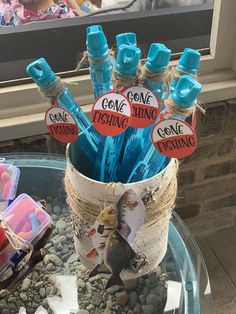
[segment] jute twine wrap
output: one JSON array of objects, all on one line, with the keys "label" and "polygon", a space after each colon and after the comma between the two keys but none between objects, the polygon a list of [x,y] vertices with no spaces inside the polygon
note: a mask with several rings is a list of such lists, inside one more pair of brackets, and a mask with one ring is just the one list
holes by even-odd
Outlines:
[{"label": "jute twine wrap", "polygon": [[47,85],[47,89],[41,89],[40,87],[38,88],[39,92],[40,93],[42,97],[44,97],[52,99],[56,99],[60,93],[65,87],[65,83],[63,83],[61,79],[58,77],[56,77],[56,80],[50,84]]},{"label": "jute twine wrap", "polygon": [[[67,194],[68,198],[67,197],[68,204],[71,210],[78,216],[90,224],[94,224],[97,218],[101,211],[102,203],[101,205],[95,204],[87,200],[83,199],[77,190],[73,186],[70,181],[68,174],[66,173],[64,181]],[[151,192],[151,200],[146,204],[146,216],[147,220],[150,225],[154,223],[157,217],[157,213],[171,209],[174,205],[177,192],[177,180],[176,173],[173,173],[171,180],[167,187],[163,191],[162,195],[157,198],[155,196],[155,190]],[[144,196],[143,202],[146,203]],[[177,166],[176,169],[177,172]]]},{"label": "jute twine wrap", "polygon": [[168,67],[165,71],[156,73],[151,71],[147,68],[145,64],[141,67],[138,79],[140,84],[145,84],[143,83],[147,80],[150,80],[154,82],[157,82],[164,83],[164,88],[165,90],[168,86],[168,83],[170,76],[172,72],[171,72]]},{"label": "jute twine wrap", "polygon": [[171,97],[168,97],[170,98],[164,100],[165,107],[168,114],[173,115],[178,115],[182,116],[186,118],[192,115],[195,109],[199,110],[201,113],[205,115],[205,110],[201,107],[200,103],[197,102],[194,104],[195,105],[188,108],[186,108],[179,106],[175,104]]},{"label": "jute twine wrap", "polygon": [[116,70],[114,70],[112,76],[112,82],[114,87],[120,87],[120,89],[124,89],[122,88],[127,87],[134,85],[137,82],[139,74],[138,70],[135,75],[131,76],[126,76],[122,73]]},{"label": "jute twine wrap", "polygon": [[144,181],[135,183],[127,184],[115,183],[117,184],[108,184],[94,181],[82,175],[73,167],[67,153],[67,169],[65,177],[65,188],[67,193],[69,208],[70,206],[75,236],[75,242],[76,250],[79,254],[82,263],[91,270],[97,263],[97,261],[89,259],[86,255],[93,247],[92,239],[87,236],[89,230],[92,229],[96,220],[104,206],[112,205],[116,202],[123,192],[129,189],[133,189],[141,198],[145,206],[147,222],[138,230],[133,245],[140,252],[146,257],[146,264],[140,268],[137,273],[132,270],[123,270],[121,274],[122,279],[131,279],[140,276],[153,270],[161,261],[166,253],[168,238],[168,232],[169,222],[174,205],[177,192],[177,180],[178,160],[172,159],[167,167],[160,173],[154,177]]}]

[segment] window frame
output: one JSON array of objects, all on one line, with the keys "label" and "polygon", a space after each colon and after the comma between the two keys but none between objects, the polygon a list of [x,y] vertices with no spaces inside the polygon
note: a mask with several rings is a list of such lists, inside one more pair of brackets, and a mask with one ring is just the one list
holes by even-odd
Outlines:
[{"label": "window frame", "polygon": [[[7,81],[20,78],[27,64],[36,59],[43,56],[57,73],[60,72],[73,71],[80,56],[86,49],[86,26],[93,24],[100,24],[102,25],[110,47],[114,46],[116,34],[129,31],[137,34],[139,44],[147,42],[163,42],[175,53],[183,50],[190,41],[192,48],[206,48],[210,36],[211,22],[213,11],[211,4],[204,4],[200,5],[182,6],[147,11],[120,13],[97,16],[77,18],[64,19],[31,23],[17,27],[0,27],[0,40],[1,44],[0,55],[0,62],[7,65],[7,71],[4,71],[5,66],[3,66],[3,74],[8,76]],[[14,78],[14,73],[19,71],[19,73]],[[153,26],[158,24],[158,28]],[[186,25],[191,25],[191,27],[186,27]],[[0,72],[0,81],[2,81],[1,76]],[[194,38],[195,42],[190,39]]]}]

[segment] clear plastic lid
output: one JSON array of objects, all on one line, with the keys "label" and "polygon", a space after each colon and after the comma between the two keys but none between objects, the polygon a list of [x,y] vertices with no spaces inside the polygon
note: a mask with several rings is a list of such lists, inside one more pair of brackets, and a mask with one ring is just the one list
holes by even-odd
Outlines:
[{"label": "clear plastic lid", "polygon": [[37,241],[42,235],[45,229],[51,225],[52,225],[52,221],[50,217],[47,213],[43,208],[41,204],[34,201],[31,197],[26,194],[21,194],[8,206],[2,214],[2,217],[5,221],[9,227],[11,231],[15,234],[21,239],[32,245],[34,245]]},{"label": "clear plastic lid", "polygon": [[15,198],[18,184],[19,180],[20,172],[19,168],[11,164],[10,165],[3,162],[5,160],[0,160],[0,202],[9,201],[7,200],[12,200]]}]

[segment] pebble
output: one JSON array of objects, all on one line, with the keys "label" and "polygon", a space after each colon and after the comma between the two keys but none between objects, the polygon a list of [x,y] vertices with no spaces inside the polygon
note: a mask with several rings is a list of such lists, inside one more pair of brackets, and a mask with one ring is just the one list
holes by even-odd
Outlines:
[{"label": "pebble", "polygon": [[126,291],[122,291],[124,292],[120,292],[116,293],[116,300],[118,305],[125,305],[128,301],[128,295]]},{"label": "pebble", "polygon": [[91,304],[90,304],[85,308],[89,311],[90,311],[94,309],[95,307]]},{"label": "pebble", "polygon": [[46,268],[48,271],[52,271],[54,269],[54,265],[52,263],[48,263],[50,264],[47,264]]},{"label": "pebble", "polygon": [[40,287],[39,293],[42,298],[45,298],[46,294],[46,290],[43,286],[41,289]]},{"label": "pebble", "polygon": [[42,281],[38,281],[40,282],[35,283],[35,288],[38,290],[42,287],[44,286],[44,282]]},{"label": "pebble", "polygon": [[138,302],[138,295],[136,291],[134,291],[130,293],[129,296],[129,304],[131,308],[134,308],[135,306]]},{"label": "pebble", "polygon": [[53,254],[49,254],[45,256],[44,260],[46,264],[49,262],[51,262],[53,265],[58,266],[63,266],[63,262],[62,261],[57,255]]},{"label": "pebble", "polygon": [[49,203],[47,203],[46,208],[47,213],[52,214],[53,210],[52,209],[52,205]]},{"label": "pebble", "polygon": [[91,284],[88,282],[86,282],[86,288],[88,293],[91,294],[92,293]]},{"label": "pebble", "polygon": [[138,314],[142,312],[142,308],[140,304],[141,303],[137,303],[134,308],[134,313],[137,313]]},{"label": "pebble", "polygon": [[138,278],[134,278],[134,279],[127,280],[124,282],[125,286],[125,288],[129,290],[131,289],[135,289],[137,287],[138,283]]},{"label": "pebble", "polygon": [[146,297],[146,303],[149,305],[153,305],[155,309],[156,308],[158,307],[159,300],[158,296],[152,293],[150,294]]},{"label": "pebble", "polygon": [[28,299],[26,294],[24,293],[20,293],[20,297],[22,300],[23,301],[27,301],[27,299]]},{"label": "pebble", "polygon": [[83,309],[79,310],[76,314],[89,314],[89,312],[87,310]]},{"label": "pebble", "polygon": [[28,278],[25,278],[22,283],[21,290],[22,291],[27,291],[29,289],[31,282],[32,281]]},{"label": "pebble", "polygon": [[32,280],[37,281],[39,277],[39,274],[35,271],[33,271],[31,275],[32,276]]},{"label": "pebble", "polygon": [[53,212],[57,215],[59,215],[61,212],[61,207],[60,206],[56,204],[56,205],[53,206]]},{"label": "pebble", "polygon": [[86,285],[83,279],[79,279],[78,278],[77,283],[78,288],[83,288],[81,289],[85,288]]},{"label": "pebble", "polygon": [[102,295],[99,293],[94,293],[92,297],[91,303],[94,305],[99,305],[102,301]]},{"label": "pebble", "polygon": [[141,304],[144,304],[145,302],[145,296],[143,295],[139,295],[139,300]]},{"label": "pebble", "polygon": [[59,240],[61,244],[65,244],[67,241],[67,240],[66,236],[62,235],[59,239]]},{"label": "pebble", "polygon": [[60,235],[64,235],[65,231],[65,230],[67,226],[66,222],[62,219],[61,219],[57,221],[56,224],[56,228],[57,228]]},{"label": "pebble", "polygon": [[146,314],[153,314],[154,312],[154,307],[151,305],[143,305],[142,308],[143,313]]},{"label": "pebble", "polygon": [[162,270],[160,266],[158,266],[155,268],[155,272],[158,278],[159,277],[160,277],[162,273]]},{"label": "pebble", "polygon": [[75,263],[75,262],[79,261],[79,255],[76,253],[74,253],[69,257],[67,262],[71,264]]}]

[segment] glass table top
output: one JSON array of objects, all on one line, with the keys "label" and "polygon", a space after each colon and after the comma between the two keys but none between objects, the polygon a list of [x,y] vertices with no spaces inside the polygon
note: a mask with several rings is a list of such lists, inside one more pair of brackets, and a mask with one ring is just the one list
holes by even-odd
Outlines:
[{"label": "glass table top", "polygon": [[[63,184],[63,180],[66,164],[64,158],[56,155],[38,154],[25,155],[21,154],[4,154],[8,163],[13,163],[20,168],[21,174],[17,194],[26,193],[36,200],[45,199],[47,204],[46,209],[51,216],[55,227],[46,247],[48,253],[42,262],[36,266],[29,276],[19,286],[15,292],[0,302],[0,314],[7,314],[23,313],[32,314],[44,314],[48,313],[67,314],[73,313],[82,314],[111,314],[115,313],[128,314],[142,313],[147,314],[171,313],[190,314],[212,314],[212,304],[210,284],[206,267],[199,249],[191,233],[178,215],[174,212],[170,223],[168,247],[167,253],[161,264],[151,273],[134,280],[127,281],[125,288],[116,286],[105,290],[107,279],[99,276],[92,278],[88,277],[89,272],[80,262],[74,248],[72,224],[66,201],[66,196]],[[70,286],[69,297],[67,296],[66,285]],[[65,287],[59,286],[58,282],[64,282]]]}]

